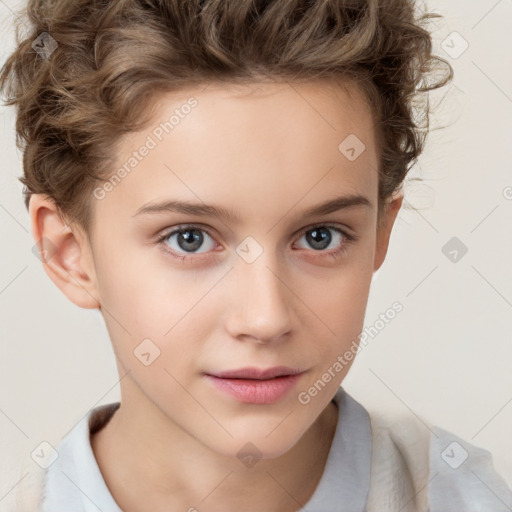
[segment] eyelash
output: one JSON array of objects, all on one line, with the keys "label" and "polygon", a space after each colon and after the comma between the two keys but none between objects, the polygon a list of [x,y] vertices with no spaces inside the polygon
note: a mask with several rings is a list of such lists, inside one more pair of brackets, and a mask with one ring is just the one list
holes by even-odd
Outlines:
[{"label": "eyelash", "polygon": [[[328,224],[318,224],[304,228],[299,234],[299,239],[308,232],[320,227],[331,229],[341,234],[345,239],[340,248],[329,252],[320,250],[319,253],[324,253],[321,257],[328,257],[334,259],[342,258],[346,254],[349,245],[358,241],[359,237],[355,236],[336,226]],[[214,240],[214,237],[211,231],[205,227],[191,224],[184,224],[186,225],[181,225],[169,232],[163,234],[158,237],[156,242],[164,253],[182,261],[199,258],[201,256],[187,255],[182,255],[172,250],[170,250],[164,242],[175,234],[188,229],[193,229],[205,232],[209,236]]]}]

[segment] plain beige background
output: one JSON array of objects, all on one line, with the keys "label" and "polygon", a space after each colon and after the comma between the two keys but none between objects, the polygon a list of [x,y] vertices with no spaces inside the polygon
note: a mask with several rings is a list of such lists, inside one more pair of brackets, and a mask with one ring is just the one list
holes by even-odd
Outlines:
[{"label": "plain beige background", "polygon": [[[379,334],[369,338],[344,383],[345,389],[368,408],[379,407],[398,413],[415,414],[493,452],[496,467],[512,487],[512,69],[512,0],[435,0],[426,5],[445,16],[434,32],[436,53],[447,58],[455,69],[455,81],[439,95],[432,95],[432,104],[439,104],[432,121],[435,126],[447,126],[430,134],[426,151],[411,174],[406,189],[406,200],[421,211],[401,210],[393,232],[387,260],[373,280],[365,326],[375,326]],[[32,250],[35,243],[30,234],[28,216],[21,196],[22,186],[16,179],[22,173],[21,153],[15,149],[13,110],[0,106],[0,138],[1,150],[0,201],[1,262],[0,273],[0,435],[16,441],[22,437],[33,440],[34,448],[44,439],[63,436],[95,405],[120,400],[118,378],[110,343],[100,313],[75,307],[50,281]],[[21,2],[0,0],[0,56],[2,63],[13,46],[12,12]],[[469,249],[455,264],[442,250],[454,236]],[[376,320],[398,300],[404,310],[383,328]]]}]

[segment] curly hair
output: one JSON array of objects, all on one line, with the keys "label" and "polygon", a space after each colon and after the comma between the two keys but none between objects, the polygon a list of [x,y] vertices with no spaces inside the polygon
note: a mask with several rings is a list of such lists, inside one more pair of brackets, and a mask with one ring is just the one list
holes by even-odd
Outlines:
[{"label": "curly hair", "polygon": [[[91,218],[91,195],[95,186],[112,172],[113,148],[123,134],[144,128],[150,119],[151,106],[158,94],[212,81],[247,83],[265,77],[299,82],[316,79],[352,80],[357,83],[373,111],[377,129],[379,156],[379,218],[385,204],[401,186],[408,172],[423,150],[429,127],[429,91],[446,85],[453,78],[453,69],[446,60],[432,54],[432,38],[424,24],[440,14],[424,12],[417,14],[414,0],[28,0],[16,27],[16,47],[0,71],[0,90],[6,97],[5,105],[16,105],[16,144],[23,152],[23,182],[26,208],[32,193],[49,195],[61,212],[88,231]],[[46,37],[56,46],[48,56],[36,51],[40,37]],[[31,28],[21,35],[22,22]]]}]

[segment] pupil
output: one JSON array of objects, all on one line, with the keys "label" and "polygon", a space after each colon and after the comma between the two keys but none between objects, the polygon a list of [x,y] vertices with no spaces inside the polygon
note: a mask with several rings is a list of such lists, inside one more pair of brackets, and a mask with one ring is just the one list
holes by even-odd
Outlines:
[{"label": "pupil", "polygon": [[[203,235],[199,230],[195,229],[187,229],[179,232],[178,239],[178,243],[181,249],[188,251],[193,251],[199,249],[202,244],[203,239]],[[191,236],[190,233],[194,233]]]},{"label": "pupil", "polygon": [[329,246],[332,237],[331,236],[330,231],[326,228],[315,228],[309,232],[311,235],[307,234],[308,242],[315,250],[319,250],[324,249]]}]

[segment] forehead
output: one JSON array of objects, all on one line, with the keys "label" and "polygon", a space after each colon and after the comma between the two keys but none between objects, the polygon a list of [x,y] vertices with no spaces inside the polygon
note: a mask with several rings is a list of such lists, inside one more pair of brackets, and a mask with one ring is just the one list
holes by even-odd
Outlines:
[{"label": "forehead", "polygon": [[105,208],[115,206],[132,215],[147,201],[174,198],[227,205],[234,211],[250,208],[254,214],[258,206],[269,216],[282,215],[282,209],[302,201],[305,207],[325,199],[326,195],[365,194],[377,203],[378,165],[373,117],[362,92],[349,81],[342,86],[333,82],[317,80],[305,83],[281,82],[277,83],[257,82],[243,85],[212,83],[161,95],[155,100],[152,120],[143,130],[123,136],[116,148],[116,161],[111,178],[114,185],[98,207]]}]

